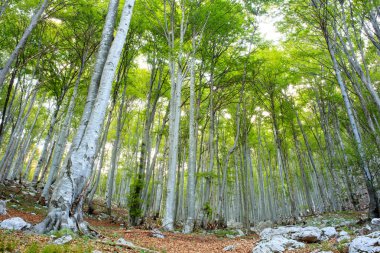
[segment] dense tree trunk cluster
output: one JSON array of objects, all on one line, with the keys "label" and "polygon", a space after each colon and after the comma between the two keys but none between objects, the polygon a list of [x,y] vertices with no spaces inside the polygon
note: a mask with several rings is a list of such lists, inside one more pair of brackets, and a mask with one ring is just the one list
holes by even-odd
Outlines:
[{"label": "dense tree trunk cluster", "polygon": [[[41,191],[40,201],[49,207],[47,217],[35,227],[36,231],[45,232],[67,228],[83,233],[92,233],[84,219],[84,205],[94,212],[94,196],[101,196],[110,216],[115,204],[128,210],[131,224],[139,225],[149,218],[160,220],[163,228],[173,232],[179,225],[184,233],[191,233],[197,225],[209,229],[240,223],[247,229],[261,221],[291,224],[305,216],[347,210],[368,210],[369,217],[380,217],[380,83],[378,70],[380,46],[380,6],[373,1],[363,2],[328,0],[292,0],[285,7],[270,1],[258,1],[257,6],[235,1],[202,1],[144,0],[140,1],[126,0],[122,7],[118,0],[104,1],[44,1],[35,6],[31,0],[26,5],[2,0],[0,7],[0,33],[4,34],[0,51],[0,181],[28,181]],[[259,32],[261,16],[277,7],[281,10],[283,39],[273,42],[265,41]],[[13,22],[17,16],[22,22]]]}]

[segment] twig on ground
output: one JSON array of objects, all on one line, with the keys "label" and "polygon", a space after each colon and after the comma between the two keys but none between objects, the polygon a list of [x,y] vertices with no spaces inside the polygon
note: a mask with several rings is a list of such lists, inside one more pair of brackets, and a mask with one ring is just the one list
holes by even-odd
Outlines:
[{"label": "twig on ground", "polygon": [[135,245],[129,245],[121,244],[113,242],[109,242],[100,240],[96,240],[96,242],[103,244],[114,246],[119,246],[131,249],[138,250],[142,250],[146,252],[155,253],[160,253],[157,251],[145,248]]}]

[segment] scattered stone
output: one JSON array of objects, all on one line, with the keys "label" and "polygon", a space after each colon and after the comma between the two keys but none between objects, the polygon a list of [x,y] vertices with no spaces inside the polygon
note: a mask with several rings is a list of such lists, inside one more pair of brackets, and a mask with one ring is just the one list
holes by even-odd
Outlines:
[{"label": "scattered stone", "polygon": [[325,227],[321,229],[322,233],[321,240],[326,240],[330,239],[335,238],[338,234],[335,228],[333,227]]},{"label": "scattered stone", "polygon": [[292,234],[291,238],[298,241],[309,243],[313,243],[317,242],[321,240],[322,231],[318,228],[314,227],[306,227],[304,228],[303,228],[299,231]]},{"label": "scattered stone", "polygon": [[102,251],[97,250],[93,250],[92,253],[102,253]]},{"label": "scattered stone", "polygon": [[157,229],[153,229],[151,232],[151,236],[157,238],[164,239],[165,237],[165,236],[161,231]]},{"label": "scattered stone", "polygon": [[350,240],[351,238],[347,232],[345,231],[341,231],[339,234],[337,241],[340,242],[346,240]]},{"label": "scattered stone", "polygon": [[235,250],[236,246],[235,248],[235,245],[229,245],[225,247],[224,246],[223,251],[231,251]]},{"label": "scattered stone", "polygon": [[20,230],[29,229],[31,226],[31,224],[24,221],[22,218],[18,217],[12,217],[14,218],[7,219],[3,221],[0,223],[0,227],[1,229],[16,230]]},{"label": "scattered stone", "polygon": [[373,231],[380,231],[380,218],[375,218],[371,220],[371,224],[370,226]]},{"label": "scattered stone", "polygon": [[31,215],[36,215],[36,213],[32,212]]},{"label": "scattered stone", "polygon": [[127,241],[123,238],[119,238],[116,243],[119,244],[124,245],[130,247],[134,247],[134,244],[132,242],[128,241]]},{"label": "scattered stone", "polygon": [[371,226],[367,224],[366,226],[356,231],[355,232],[360,235],[366,235],[372,232],[372,230]]},{"label": "scattered stone", "polygon": [[5,215],[7,214],[6,209],[6,201],[4,200],[0,200],[0,215]]},{"label": "scattered stone", "polygon": [[258,243],[256,247],[253,249],[252,253],[270,253],[275,252],[280,253],[285,251],[286,250],[291,250],[305,247],[305,244],[291,239],[288,239],[280,235],[278,235],[273,237],[269,240],[264,240]]},{"label": "scattered stone", "polygon": [[100,215],[99,213],[99,217],[101,220],[105,220],[111,217],[107,214],[103,213],[101,213]]},{"label": "scattered stone", "polygon": [[269,220],[267,221],[259,222],[253,229],[253,231],[260,233],[262,231],[267,228],[272,228],[273,226],[273,222]]},{"label": "scattered stone", "polygon": [[53,244],[60,245],[66,244],[67,243],[73,240],[73,237],[70,235],[65,235],[53,241]]},{"label": "scattered stone", "polygon": [[226,237],[230,239],[235,239],[235,236],[230,234],[226,234]]},{"label": "scattered stone", "polygon": [[350,243],[349,248],[349,253],[376,253],[380,252],[380,231],[378,231],[365,236],[360,236],[356,238]]},{"label": "scattered stone", "polygon": [[240,229],[237,229],[236,232],[238,233],[237,237],[241,237],[245,236],[244,232]]}]

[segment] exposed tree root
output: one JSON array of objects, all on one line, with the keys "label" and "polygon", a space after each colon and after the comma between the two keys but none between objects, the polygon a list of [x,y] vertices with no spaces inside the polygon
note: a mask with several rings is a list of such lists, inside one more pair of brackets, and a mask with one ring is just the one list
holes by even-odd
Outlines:
[{"label": "exposed tree root", "polygon": [[146,252],[155,253],[159,253],[159,251],[157,251],[141,247],[136,245],[132,245],[130,244],[128,245],[122,244],[111,242],[99,240],[96,240],[96,242],[103,244],[114,246],[119,246],[124,247],[129,249],[138,250]]}]

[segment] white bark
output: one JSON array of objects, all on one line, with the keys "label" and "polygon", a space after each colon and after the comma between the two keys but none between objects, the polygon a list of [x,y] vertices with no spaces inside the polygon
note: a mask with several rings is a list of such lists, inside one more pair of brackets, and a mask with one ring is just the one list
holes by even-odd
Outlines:
[{"label": "white bark", "polygon": [[78,92],[78,88],[80,81],[84,68],[85,56],[84,56],[77,78],[71,98],[69,104],[61,131],[59,135],[55,150],[53,155],[51,169],[50,167],[49,175],[47,181],[44,186],[41,196],[47,200],[48,198],[49,190],[54,178],[56,177],[59,166],[60,166],[65,149],[69,133],[69,129],[74,112],[74,109]]},{"label": "white bark", "polygon": [[174,51],[174,40],[175,42],[174,34],[175,34],[174,30],[175,2],[172,2],[170,17],[171,21],[171,31],[167,31],[168,35],[168,42],[171,52],[171,57],[169,64],[169,68],[171,80],[171,90],[170,109],[169,132],[169,160],[167,178],[166,206],[163,221],[163,228],[168,231],[174,231],[175,201],[176,171],[177,170],[178,156],[179,127],[180,119],[181,95],[183,76],[181,62],[182,64],[182,46],[186,29],[184,24],[185,20],[183,8],[182,10],[182,15],[180,31],[178,58],[177,64],[173,55]]},{"label": "white bark", "polygon": [[88,89],[88,93],[85,106],[77,133],[73,141],[72,145],[71,150],[78,147],[80,143],[89,121],[90,117],[95,101],[97,95],[102,74],[112,42],[115,24],[117,16],[117,12],[119,3],[119,0],[110,0],[110,1],[104,27],[102,32],[102,36],[97,56],[95,65],[90,84]]},{"label": "white bark", "polygon": [[12,64],[15,60],[21,51],[24,47],[26,43],[28,38],[36,26],[42,15],[49,3],[49,0],[44,0],[38,10],[33,15],[28,27],[27,27],[18,43],[13,51],[10,56],[5,65],[0,71],[0,90],[2,89],[3,85],[3,84],[10,69]]},{"label": "white bark", "polygon": [[40,232],[44,232],[61,228],[69,228],[75,231],[89,232],[86,224],[83,220],[82,208],[85,190],[88,186],[88,179],[92,172],[92,168],[96,153],[99,138],[105,116],[115,74],[127,35],[134,5],[134,0],[129,0],[125,2],[117,32],[109,51],[102,75],[98,92],[96,99],[86,130],[80,143],[72,152],[62,177],[58,181],[57,185],[53,192],[49,206],[49,212],[45,220],[36,226],[36,231]]}]

